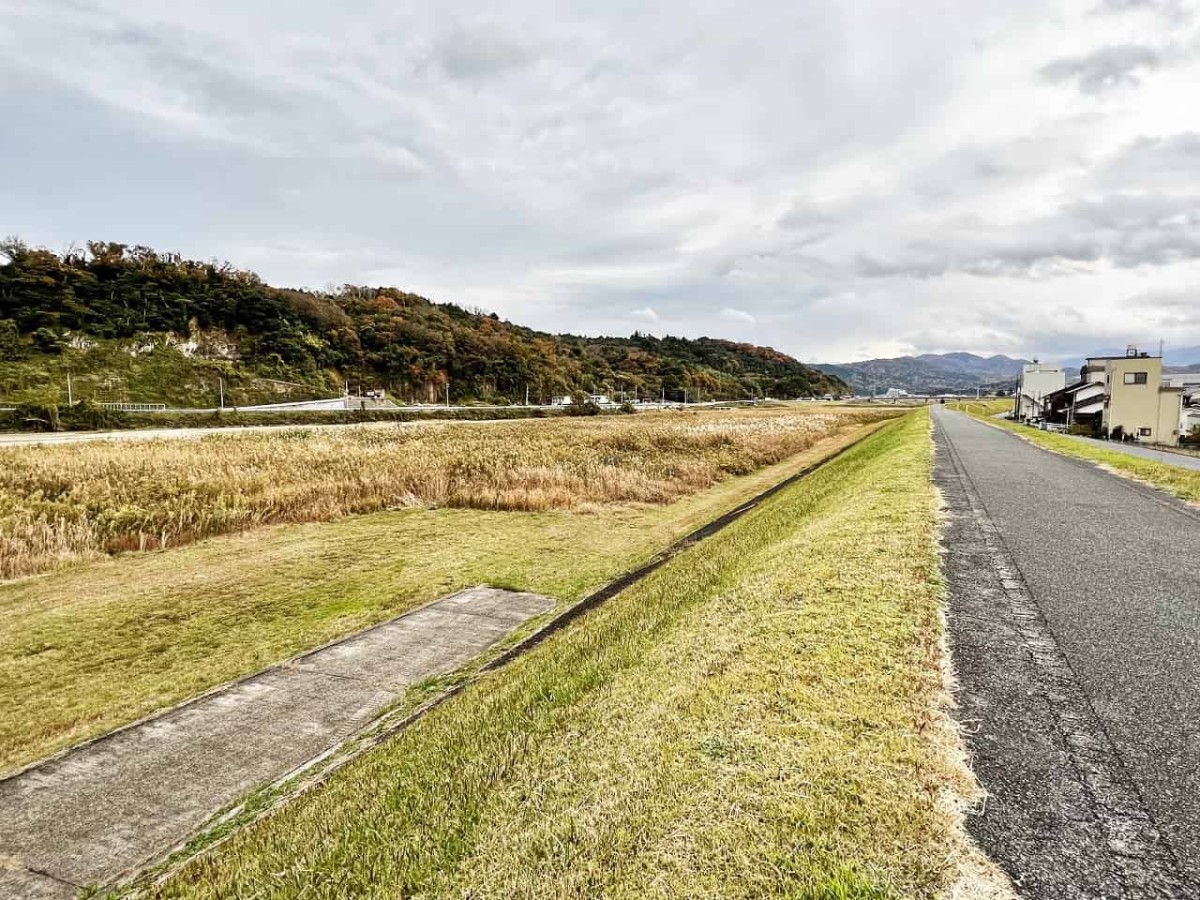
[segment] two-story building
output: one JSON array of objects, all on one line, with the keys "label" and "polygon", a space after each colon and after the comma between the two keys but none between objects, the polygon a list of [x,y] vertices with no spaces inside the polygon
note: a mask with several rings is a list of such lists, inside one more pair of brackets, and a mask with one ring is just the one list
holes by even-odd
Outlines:
[{"label": "two-story building", "polygon": [[1115,430],[1142,442],[1165,444],[1178,444],[1183,390],[1163,383],[1162,360],[1131,348],[1124,357],[1106,359],[1105,376],[1106,400],[1101,427],[1112,437]]},{"label": "two-story building", "polygon": [[1131,346],[1123,356],[1089,357],[1080,371],[1080,380],[1044,397],[1047,419],[1069,425],[1089,425],[1099,434],[1115,439],[1132,439],[1140,442],[1173,445],[1179,443],[1183,389],[1164,382],[1161,357],[1154,357]]}]

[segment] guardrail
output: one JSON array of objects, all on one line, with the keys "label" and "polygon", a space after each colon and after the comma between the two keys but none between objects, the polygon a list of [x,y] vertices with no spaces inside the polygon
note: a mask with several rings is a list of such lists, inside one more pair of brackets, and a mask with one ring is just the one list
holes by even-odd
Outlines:
[{"label": "guardrail", "polygon": [[161,412],[166,410],[166,404],[158,403],[140,403],[118,402],[101,402],[96,405],[102,408],[118,411],[133,412]]}]

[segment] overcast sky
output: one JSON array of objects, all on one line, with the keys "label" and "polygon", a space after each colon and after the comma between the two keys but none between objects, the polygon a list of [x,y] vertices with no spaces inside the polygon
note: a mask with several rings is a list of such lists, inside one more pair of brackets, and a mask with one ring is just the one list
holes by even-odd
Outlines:
[{"label": "overcast sky", "polygon": [[1200,2],[1193,0],[874,2],[592,2],[332,3],[313,0],[208,0],[201,4],[138,0],[0,0],[0,231],[58,250],[92,237],[234,262],[279,285],[390,284],[557,332],[711,334],[772,345],[813,362],[957,349],[1049,357],[1135,343],[1200,344]]}]

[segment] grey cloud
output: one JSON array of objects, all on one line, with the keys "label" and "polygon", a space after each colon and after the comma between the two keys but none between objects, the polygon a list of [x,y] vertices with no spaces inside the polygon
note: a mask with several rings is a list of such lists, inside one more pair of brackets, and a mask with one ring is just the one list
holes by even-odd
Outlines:
[{"label": "grey cloud", "polygon": [[244,120],[267,115],[281,119],[301,113],[297,99],[269,88],[222,65],[220,61],[199,48],[192,49],[168,31],[158,32],[126,24],[118,29],[110,44],[101,34],[96,36],[101,43],[108,43],[113,53],[128,53],[141,57],[141,62],[163,84],[168,84],[186,96],[187,100],[205,112]]},{"label": "grey cloud", "polygon": [[1135,12],[1149,12],[1163,17],[1169,20],[1186,20],[1192,15],[1182,0],[1102,0],[1098,8],[1100,12],[1112,14]]},{"label": "grey cloud", "polygon": [[1130,303],[1139,306],[1149,307],[1154,309],[1179,310],[1190,314],[1191,319],[1200,319],[1200,282],[1188,288],[1152,291],[1136,295],[1130,298]]},{"label": "grey cloud", "polygon": [[435,57],[448,75],[457,79],[472,80],[485,78],[530,65],[538,58],[533,48],[514,38],[495,24],[481,24],[470,27],[458,26],[442,37],[435,47]]},{"label": "grey cloud", "polygon": [[1160,137],[1139,137],[1113,156],[1096,174],[1098,183],[1109,189],[1169,192],[1178,191],[1181,187],[1200,184],[1200,132],[1184,132]]},{"label": "grey cloud", "polygon": [[912,192],[924,201],[941,202],[964,196],[978,196],[980,191],[1002,190],[1009,184],[1020,184],[1044,171],[1048,160],[1072,152],[1069,130],[1059,128],[1049,135],[1025,135],[1013,140],[971,143],[954,148],[913,173],[911,183]]},{"label": "grey cloud", "polygon": [[1074,81],[1083,93],[1097,94],[1116,88],[1140,84],[1140,75],[1159,66],[1163,61],[1160,52],[1150,47],[1131,44],[1104,47],[1085,55],[1056,60],[1042,67],[1039,72],[1043,79],[1052,83]]},{"label": "grey cloud", "polygon": [[1018,229],[985,229],[936,242],[911,242],[892,255],[860,254],[853,261],[855,273],[866,278],[903,277],[926,280],[955,272],[994,278],[1021,278],[1070,273],[1072,268],[1106,262],[1117,268],[1153,267],[1200,259],[1200,195],[1117,193],[1105,197],[1069,203],[1051,215],[1027,222]]},{"label": "grey cloud", "polygon": [[837,221],[837,217],[827,209],[811,204],[798,202],[794,204],[778,218],[777,223],[778,227],[788,230],[808,230],[814,227],[827,226]]}]

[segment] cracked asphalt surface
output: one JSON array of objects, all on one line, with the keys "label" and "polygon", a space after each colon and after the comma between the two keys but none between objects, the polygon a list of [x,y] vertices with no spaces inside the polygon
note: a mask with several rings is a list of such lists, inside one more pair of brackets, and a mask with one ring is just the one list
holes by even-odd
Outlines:
[{"label": "cracked asphalt surface", "polygon": [[967,825],[984,850],[1010,874],[1024,898],[1200,898],[1200,512],[1180,501],[1087,464],[1039,449],[1008,433],[956,413],[934,409],[938,456],[935,477],[951,514],[944,536],[954,659],[960,685],[960,719],[968,729],[975,770],[990,797]]}]

